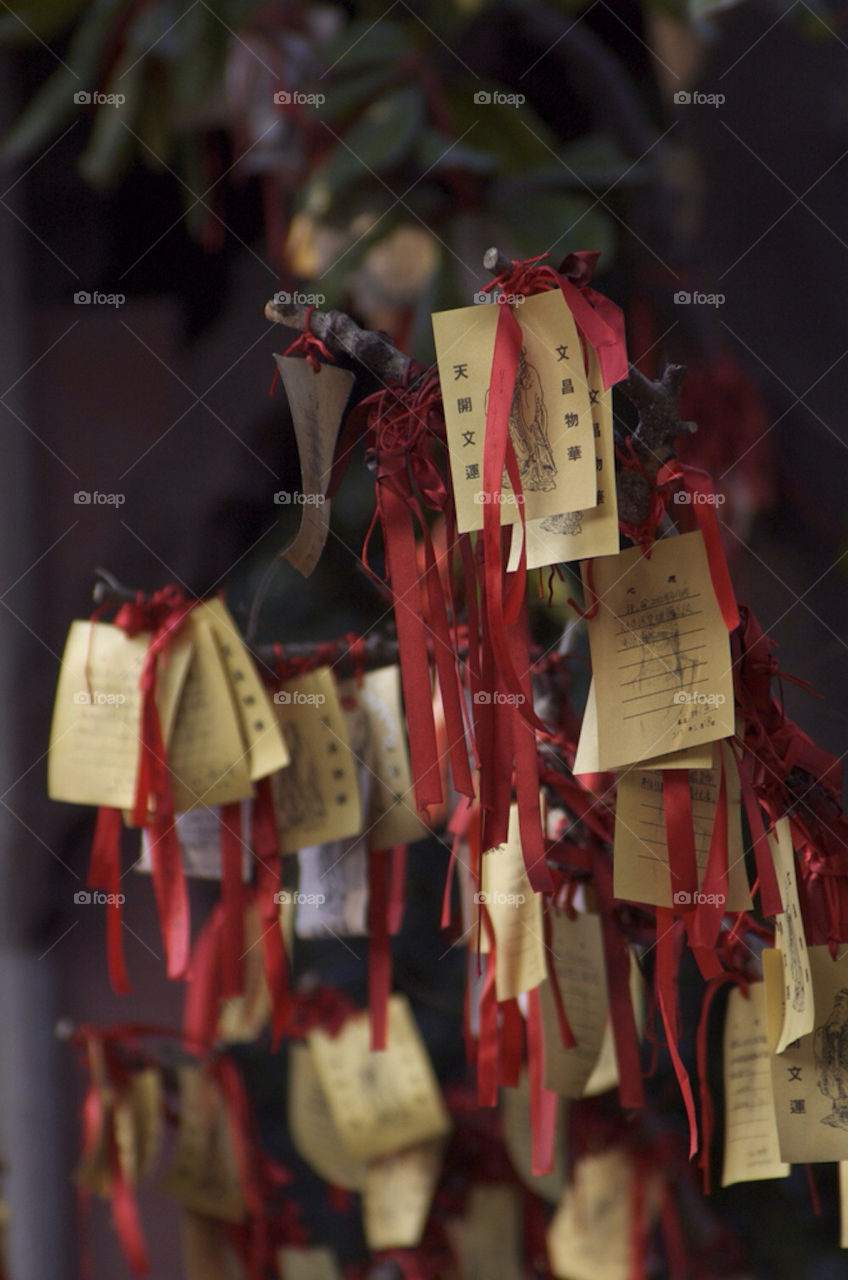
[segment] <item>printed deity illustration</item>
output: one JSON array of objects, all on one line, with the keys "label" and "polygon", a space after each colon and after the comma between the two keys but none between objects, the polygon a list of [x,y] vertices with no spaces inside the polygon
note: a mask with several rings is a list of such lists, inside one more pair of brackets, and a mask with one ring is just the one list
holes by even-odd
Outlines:
[{"label": "printed deity illustration", "polygon": [[523,491],[548,492],[556,487],[557,469],[548,437],[548,418],[540,375],[535,367],[527,361],[525,350],[522,346],[509,419],[509,431],[517,460]]},{"label": "printed deity illustration", "polygon": [[844,988],[836,993],[831,1011],[825,1023],[816,1029],[814,1043],[815,1061],[818,1087],[821,1093],[831,1100],[831,1112],[822,1119],[822,1123],[848,1130],[848,989]]},{"label": "printed deity illustration", "polygon": [[541,521],[541,529],[547,532],[565,535],[576,535],[582,532],[583,511],[576,511],[549,516]]}]

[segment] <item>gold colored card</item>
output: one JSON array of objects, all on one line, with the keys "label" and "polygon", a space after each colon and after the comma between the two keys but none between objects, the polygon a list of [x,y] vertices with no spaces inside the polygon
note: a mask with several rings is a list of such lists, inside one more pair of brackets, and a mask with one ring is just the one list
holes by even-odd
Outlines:
[{"label": "gold colored card", "polygon": [[187,1209],[182,1216],[182,1251],[186,1280],[245,1280],[245,1274],[228,1240],[224,1223],[219,1219],[208,1217]]},{"label": "gold colored card", "polygon": [[217,1031],[218,1039],[228,1043],[255,1043],[269,1024],[271,1016],[271,1000],[265,973],[262,942],[264,929],[258,905],[251,901],[244,911],[244,952],[242,956],[243,994],[223,1000],[219,1016]]},{"label": "gold colored card", "polygon": [[191,619],[194,653],[180,701],[168,754],[174,807],[178,813],[200,808],[234,802],[249,797],[252,791],[248,753],[243,738],[237,702],[212,629],[198,606]]},{"label": "gold colored card", "polygon": [[339,690],[357,698],[366,713],[370,751],[369,764],[372,774],[368,823],[368,845],[371,850],[380,850],[422,839],[428,835],[428,829],[416,811],[402,702],[399,666],[394,665],[367,672],[361,688],[357,688],[355,681],[346,682]]},{"label": "gold colored card", "polygon": [[278,1267],[280,1280],[342,1280],[342,1274],[335,1254],[328,1248],[308,1248],[282,1247],[278,1252]]},{"label": "gold colored card", "polygon": [[322,844],[358,835],[363,828],[363,814],[355,759],[350,749],[345,722],[336,687],[329,668],[322,668],[283,684],[275,697],[275,709],[292,763],[274,775],[272,782],[281,846],[284,852],[294,852],[303,847]]},{"label": "gold colored card", "polygon": [[[597,504],[586,509],[552,515],[536,520],[526,522],[527,570],[568,561],[616,554],[620,548],[619,536],[612,405],[612,388],[604,389],[597,354],[593,348],[587,346],[589,357],[588,383],[594,438],[597,493]],[[515,571],[518,567],[525,526],[518,523],[513,525],[508,570]]]},{"label": "gold colored card", "polygon": [[496,945],[496,968],[495,987],[498,1001],[507,1000],[538,986],[546,977],[545,949],[542,911],[543,895],[532,890],[525,868],[520,839],[517,804],[512,804],[510,811],[507,842],[485,852],[482,859],[480,903],[484,903],[494,932]]},{"label": "gold colored card", "polygon": [[702,534],[698,531],[657,541],[648,559],[638,547],[593,561],[598,612],[587,624],[596,689],[600,768],[616,768],[733,735],[734,729],[734,703],[729,638],[713,589]]},{"label": "gold colored card", "polygon": [[177,1148],[172,1163],[160,1184],[161,1191],[197,1213],[230,1222],[242,1222],[245,1216],[245,1207],[230,1125],[223,1094],[216,1080],[198,1067],[184,1066],[179,1069],[180,1101],[180,1122]]},{"label": "gold colored card", "polygon": [[217,598],[203,602],[198,608],[201,617],[210,624],[233,689],[249,761],[250,779],[255,782],[286,766],[290,758],[276,719],[271,701],[237,627],[222,600]]},{"label": "gold colored card", "polygon": [[[827,946],[812,946],[808,952],[815,1016],[812,1030],[789,1044],[782,1054],[772,1054],[771,1065],[781,1160],[791,1163],[848,1161],[848,978],[848,947],[841,946],[834,961]],[[771,950],[762,953],[770,1029],[777,1005],[778,1021],[784,988],[783,965],[778,951]]]},{"label": "gold colored card", "polygon": [[553,1167],[549,1173],[541,1175],[533,1174],[532,1129],[529,1082],[527,1071],[523,1070],[517,1087],[500,1089],[500,1104],[504,1141],[511,1163],[524,1185],[550,1203],[558,1202],[565,1186],[566,1176],[565,1161],[567,1118],[566,1104],[558,1100],[556,1112]]},{"label": "gold colored card", "polygon": [[441,1169],[445,1140],[437,1138],[371,1162],[368,1165],[362,1203],[365,1238],[369,1249],[414,1248],[421,1242]]},{"label": "gold colored card", "polygon": [[333,1116],[309,1049],[306,1045],[293,1043],[289,1050],[288,1102],[287,1111],[289,1132],[298,1154],[329,1184],[351,1191],[361,1192],[364,1188],[366,1179],[366,1163],[361,1160],[355,1160],[349,1155]]},{"label": "gold colored card", "polygon": [[550,948],[563,1006],[578,1046],[571,1049],[563,1048],[554,996],[548,978],[542,985],[540,993],[545,1053],[545,1086],[564,1097],[580,1098],[598,1060],[604,1038],[608,1014],[606,974],[600,916],[582,912],[573,921],[564,913],[550,912],[551,931]]},{"label": "gold colored card", "polygon": [[525,1280],[521,1225],[521,1206],[518,1188],[512,1184],[487,1182],[471,1186],[466,1202],[464,1217],[447,1222],[447,1230],[460,1261],[462,1280],[475,1280],[479,1277],[488,1280]]},{"label": "gold colored card", "polygon": [[447,1133],[451,1125],[430,1060],[406,998],[395,994],[389,998],[386,1050],[371,1052],[370,1018],[364,1013],[350,1017],[335,1038],[318,1029],[308,1035],[309,1048],[330,1109],[348,1154],[355,1160],[370,1161]]},{"label": "gold colored card", "polygon": [[[559,289],[527,297],[513,310],[522,332],[522,345],[508,427],[521,479],[524,511],[528,520],[594,507],[597,502],[597,479],[592,408],[579,338],[574,320]],[[459,532],[483,528],[485,426],[497,320],[499,303],[437,313],[432,316]],[[522,516],[506,474],[502,482],[501,522],[515,524]]]},{"label": "gold colored card", "polygon": [[[135,800],[140,744],[141,697],[138,684],[152,634],[144,632],[131,638],[110,623],[73,621],[65,645],[53,714],[48,759],[48,795],[54,800],[131,810]],[[166,746],[194,648],[188,625],[173,640],[166,663],[160,658],[156,697]]]},{"label": "gold colored card", "polygon": [[[814,994],[797,886],[795,857],[789,819],[782,816],[767,838],[773,860],[783,908],[775,917],[775,947],[783,963],[783,990],[782,1019],[772,1027],[774,1052],[780,1054],[790,1042],[809,1033],[815,1024]],[[770,1007],[776,1012],[778,1003],[773,1002]]]},{"label": "gold colored card", "polygon": [[748,999],[738,987],[730,990],[725,1017],[723,1045],[724,1061],[725,1125],[722,1187],[741,1182],[787,1177],[791,1167],[780,1160],[767,1028],[765,984],[758,982],[748,986]]},{"label": "gold colored card", "polygon": [[[573,1184],[566,1188],[561,1204],[548,1229],[548,1252],[552,1273],[563,1280],[629,1280],[631,1268],[633,1198],[632,1185],[636,1173],[629,1157],[622,1148],[611,1148],[598,1154],[585,1155],[575,1163]],[[658,1215],[663,1174],[659,1173],[646,1179],[643,1192],[646,1223],[649,1228]]]},{"label": "gold colored card", "polygon": [[[573,770],[576,776],[603,772],[600,762],[596,695],[594,678],[590,683]],[[707,769],[712,767],[713,757],[713,743],[707,743],[662,755],[640,762],[641,769],[685,768],[690,769]]]},{"label": "gold colored card", "polygon": [[[675,906],[682,909],[697,905],[686,892],[677,888],[669,862],[663,799],[663,780],[661,771],[648,771],[639,767],[625,770],[618,779],[614,852],[614,890],[616,898],[668,907]],[[727,745],[721,744],[716,749],[722,753],[726,774],[726,787],[728,890],[724,909],[728,911],[749,910],[752,905],[745,867],[741,819],[741,788],[735,760]],[[707,863],[720,789],[720,766],[711,769],[689,771],[692,818],[699,888],[702,883]]]}]

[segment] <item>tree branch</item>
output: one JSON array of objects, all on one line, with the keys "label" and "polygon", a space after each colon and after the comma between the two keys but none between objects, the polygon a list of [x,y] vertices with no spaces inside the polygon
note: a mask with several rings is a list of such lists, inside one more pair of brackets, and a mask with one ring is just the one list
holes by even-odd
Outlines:
[{"label": "tree branch", "polygon": [[[385,334],[364,330],[342,311],[323,312],[294,304],[285,304],[274,299],[266,304],[265,315],[270,321],[303,331],[306,327],[324,342],[334,356],[349,358],[387,382],[401,382],[413,361],[394,347]],[[686,369],[682,365],[668,365],[659,381],[651,381],[631,364],[629,378],[619,386],[638,410],[639,418],[632,443],[646,471],[654,477],[661,465],[674,455],[674,442],[677,437],[697,430],[696,424],[679,420],[677,404]],[[617,471],[616,480],[619,513],[622,520],[632,525],[640,525],[648,515],[651,499],[651,483],[647,476],[638,471]],[[494,277],[512,270],[516,264],[495,245],[484,253],[483,266]]]}]

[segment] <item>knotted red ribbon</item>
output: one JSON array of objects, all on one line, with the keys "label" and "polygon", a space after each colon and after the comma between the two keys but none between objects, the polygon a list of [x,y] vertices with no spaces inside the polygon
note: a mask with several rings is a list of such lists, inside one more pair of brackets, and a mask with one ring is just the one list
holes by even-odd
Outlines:
[{"label": "knotted red ribbon", "polygon": [[600,254],[597,250],[571,253],[561,263],[558,271],[545,261],[547,254],[530,259],[514,261],[509,269],[499,275],[483,289],[485,293],[499,287],[507,295],[530,295],[559,288],[572,313],[582,338],[597,351],[604,388],[608,388],[627,377],[629,372],[623,314],[616,304],[589,286]]},{"label": "knotted red ribbon", "polygon": [[316,374],[320,369],[319,355],[328,362],[333,362],[332,354],[324,343],[311,329],[311,317],[316,308],[314,305],[308,307],[305,314],[303,324],[303,333],[298,336],[283,353],[283,357],[292,356],[300,356],[306,359]]},{"label": "knotted red ribbon", "polygon": [[[461,687],[457,669],[455,619],[450,620],[439,570],[441,557],[437,558],[423,508],[446,513],[449,505],[445,481],[430,456],[431,439],[443,432],[438,377],[434,369],[411,387],[386,388],[366,401],[372,453],[377,463],[375,523],[378,517],[382,527],[387,575],[394,607],[416,803],[421,811],[444,800],[432,702],[429,641],[438,678],[448,737],[448,751],[455,788],[464,795],[473,795]],[[416,554],[416,523],[423,541],[426,567],[423,575],[419,573]],[[373,523],[362,550],[365,568]]]},{"label": "knotted red ribbon", "polygon": [[[196,602],[187,600],[176,586],[168,586],[147,599],[140,592],[134,601],[121,606],[113,623],[131,637],[145,631],[152,631],[139,682],[141,697],[139,762],[132,819],[135,825],[147,828],[150,841],[154,887],[169,977],[184,978],[188,962],[190,939],[189,907],[179,843],[174,823],[173,799],[166,751],[156,697],[159,661],[166,661],[170,647]],[[111,895],[107,928],[109,976],[116,991],[123,994],[128,990],[121,945],[121,919],[116,887],[120,881],[120,815],[115,811],[109,816],[101,810],[97,823],[89,882],[107,889]]]}]

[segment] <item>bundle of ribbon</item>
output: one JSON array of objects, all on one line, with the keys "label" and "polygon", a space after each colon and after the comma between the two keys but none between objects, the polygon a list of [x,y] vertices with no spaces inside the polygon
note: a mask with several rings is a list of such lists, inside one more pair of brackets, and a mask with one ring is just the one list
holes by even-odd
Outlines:
[{"label": "bundle of ribbon", "polygon": [[[190,931],[188,899],[174,820],[174,810],[167,756],[156,698],[157,680],[160,662],[166,662],[169,648],[196,602],[187,600],[179,589],[170,585],[147,599],[140,591],[133,602],[122,604],[113,621],[128,637],[149,631],[151,636],[140,679],[141,702],[140,751],[132,822],[148,830],[151,841],[154,886],[169,977],[185,977],[189,957]],[[121,994],[130,991],[123,956],[120,889],[121,871],[120,858],[121,810],[101,807],[98,814],[88,878],[88,886],[105,890],[109,894],[107,934],[109,974],[114,989]]]}]

